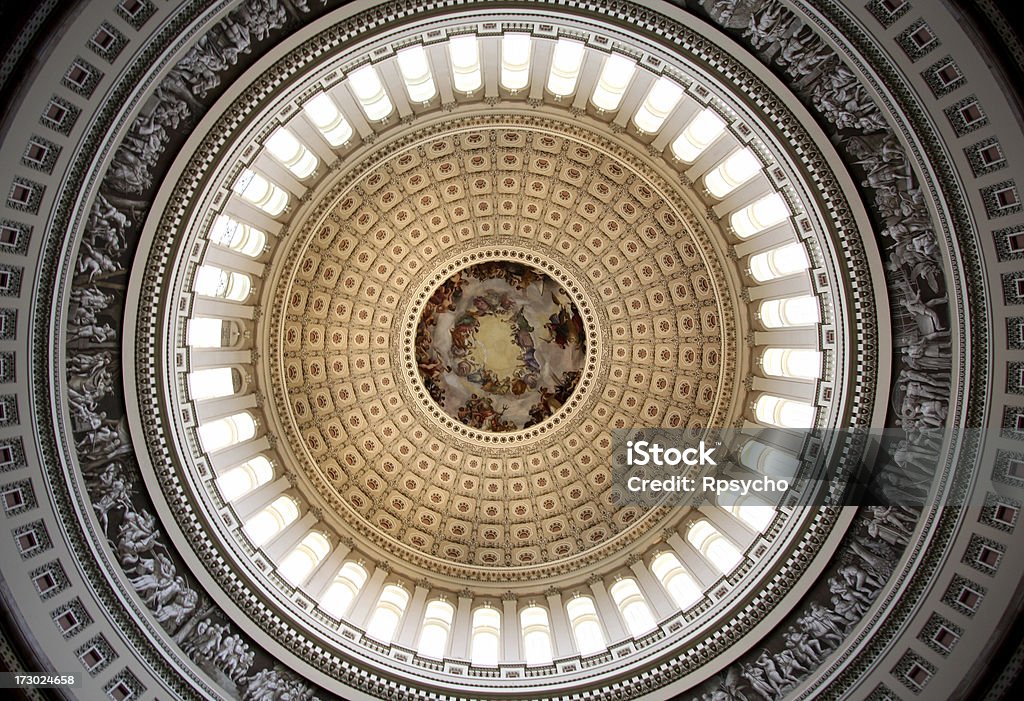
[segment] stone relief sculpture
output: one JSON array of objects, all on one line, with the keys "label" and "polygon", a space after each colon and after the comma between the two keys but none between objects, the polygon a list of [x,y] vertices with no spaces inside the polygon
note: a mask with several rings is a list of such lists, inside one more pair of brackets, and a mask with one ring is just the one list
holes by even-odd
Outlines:
[{"label": "stone relief sculpture", "polygon": [[215,25],[160,83],[116,150],[87,220],[78,255],[75,284],[70,294],[66,335],[69,351],[66,371],[69,405],[77,452],[96,517],[130,585],[160,625],[191,658],[241,700],[314,699],[315,689],[275,667],[273,659],[253,644],[193,583],[158,527],[158,520],[139,485],[138,467],[131,458],[133,448],[125,420],[117,357],[128,268],[149,203],[156,174],[197,116],[203,112],[225,72],[251,51],[253,43],[266,40],[299,13],[310,12],[306,2],[285,3],[280,0],[248,0]]},{"label": "stone relief sculpture", "polygon": [[[751,655],[730,669],[725,679],[693,699],[778,699],[837,648],[878,597],[900,553],[909,540],[936,471],[942,430],[947,423],[952,363],[949,319],[943,262],[920,185],[902,146],[853,70],[807,26],[777,0],[700,0],[699,5],[713,22],[737,35],[766,63],[773,62],[785,72],[798,95],[831,125],[833,139],[861,179],[861,186],[873,202],[879,242],[889,274],[890,305],[903,315],[895,330],[898,354],[893,402],[895,425],[907,432],[891,448],[872,478],[872,503],[861,509],[856,535],[847,538],[842,563],[827,580],[828,592],[816,591],[801,611],[790,616],[795,623],[775,641],[778,652],[763,651],[755,661]],[[800,660],[806,672],[788,661]],[[735,684],[737,676],[745,680],[745,686]]]}]

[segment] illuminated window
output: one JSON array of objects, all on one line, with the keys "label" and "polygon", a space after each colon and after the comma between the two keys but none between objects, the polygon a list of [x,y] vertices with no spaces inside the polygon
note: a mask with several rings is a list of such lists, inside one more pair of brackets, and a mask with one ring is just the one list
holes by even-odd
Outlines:
[{"label": "illuminated window", "polygon": [[821,371],[821,352],[810,349],[767,348],[763,353],[761,359],[762,368],[766,374],[781,377],[804,379],[816,379],[820,377]]},{"label": "illuminated window", "polygon": [[816,409],[812,404],[765,394],[760,396],[755,404],[755,414],[758,420],[763,423],[784,428],[798,428],[805,429],[813,427],[816,414]]},{"label": "illuminated window", "polygon": [[761,169],[761,163],[749,148],[743,148],[734,152],[722,163],[705,176],[705,184],[708,190],[714,197],[721,199],[755,176]]},{"label": "illuminated window", "polygon": [[367,64],[354,71],[349,77],[349,84],[356,98],[362,107],[367,117],[371,121],[383,120],[393,111],[393,106],[387,94],[375,68],[371,65]]},{"label": "illuminated window", "polygon": [[244,169],[233,187],[233,191],[246,201],[261,209],[272,216],[276,216],[283,212],[288,204],[289,196],[285,191],[262,176],[249,169]]},{"label": "illuminated window", "polygon": [[673,142],[671,147],[675,157],[686,163],[693,163],[725,130],[725,123],[713,109],[705,108],[690,122]]},{"label": "illuminated window", "polygon": [[270,154],[296,176],[301,179],[308,177],[314,173],[319,163],[318,158],[302,144],[288,128],[280,127],[273,132],[267,140],[265,145]]},{"label": "illuminated window", "polygon": [[687,538],[693,547],[697,549],[712,566],[722,574],[726,574],[732,571],[742,560],[742,555],[736,547],[730,542],[708,521],[703,519],[694,523],[687,532]]},{"label": "illuminated window", "polygon": [[606,649],[606,643],[593,600],[586,596],[579,596],[572,599],[566,604],[566,608],[570,626],[572,630],[578,651],[583,655],[593,654]]},{"label": "illuminated window", "polygon": [[427,55],[422,46],[412,46],[397,52],[397,61],[411,102],[429,102],[436,94],[436,88],[433,80]]},{"label": "illuminated window", "polygon": [[274,474],[272,465],[266,457],[256,456],[243,464],[227,470],[217,478],[217,484],[224,499],[228,501],[233,501],[270,481]]},{"label": "illuminated window", "polygon": [[213,452],[250,439],[255,436],[256,428],[255,420],[248,412],[243,412],[230,416],[214,420],[199,426],[197,431],[201,445],[206,452]]},{"label": "illuminated window", "polygon": [[702,598],[701,588],[693,578],[685,569],[677,557],[672,552],[663,552],[654,558],[651,564],[651,570],[669,594],[680,609],[686,609]]},{"label": "illuminated window", "polygon": [[280,496],[276,500],[246,521],[244,528],[245,532],[257,547],[261,546],[280,533],[290,524],[298,518],[298,508],[296,502],[288,496]]},{"label": "illuminated window", "polygon": [[774,506],[757,495],[750,493],[745,495],[735,492],[720,492],[716,499],[717,503],[734,516],[746,524],[754,531],[761,532],[771,523],[776,510]]},{"label": "illuminated window", "polygon": [[266,235],[263,231],[242,223],[226,215],[219,215],[215,220],[211,229],[209,237],[210,241],[218,245],[238,252],[250,257],[255,257],[263,253],[266,243]]},{"label": "illuminated window", "polygon": [[474,91],[482,85],[482,78],[477,37],[473,35],[461,35],[449,39],[449,53],[453,74],[453,83],[456,90],[468,93]]},{"label": "illuminated window", "polygon": [[501,85],[510,90],[518,90],[526,87],[529,81],[529,70],[532,44],[530,34],[512,34],[504,35],[501,44]]},{"label": "illuminated window", "polygon": [[330,545],[325,536],[317,532],[309,532],[295,549],[290,552],[280,564],[279,571],[284,578],[296,586],[303,583],[316,566],[320,564],[330,551]]},{"label": "illuminated window", "polygon": [[652,630],[656,627],[654,617],[635,580],[628,578],[617,581],[612,585],[609,591],[613,600],[618,608],[631,635],[636,637]]},{"label": "illuminated window", "polygon": [[525,653],[525,660],[528,665],[541,665],[550,664],[553,659],[550,625],[547,610],[538,606],[530,606],[520,611],[520,625],[523,638],[523,645]]},{"label": "illuminated window", "polygon": [[777,193],[770,193],[733,214],[730,218],[730,223],[735,233],[742,238],[746,238],[782,222],[791,214],[783,198]]},{"label": "illuminated window", "polygon": [[225,299],[239,302],[245,300],[250,294],[252,287],[251,279],[247,274],[231,271],[227,271],[215,266],[207,265],[201,265],[197,271],[194,287],[195,293],[204,296]]},{"label": "illuminated window", "polygon": [[352,602],[363,586],[368,576],[366,570],[360,565],[354,562],[346,562],[339,571],[334,580],[321,597],[320,607],[329,614],[339,618],[346,614]]},{"label": "illuminated window", "polygon": [[749,267],[752,277],[759,282],[764,282],[788,276],[809,269],[809,262],[805,248],[800,242],[793,242],[780,247],[759,253],[750,257]]},{"label": "illuminated window", "polygon": [[203,348],[217,348],[222,346],[222,336],[223,320],[214,318],[193,318],[188,320],[188,346]]},{"label": "illuminated window", "polygon": [[428,603],[421,628],[417,648],[420,655],[437,659],[443,658],[446,649],[455,612],[453,605],[441,600],[435,600]]},{"label": "illuminated window", "polygon": [[391,642],[403,615],[409,599],[409,593],[404,589],[396,585],[387,585],[383,590],[374,609],[373,613],[367,626],[367,634],[372,637],[383,642]]},{"label": "illuminated window", "polygon": [[799,463],[797,456],[756,440],[750,440],[745,443],[741,449],[739,455],[740,463],[751,470],[767,476],[788,479],[792,478],[796,473]]},{"label": "illuminated window", "polygon": [[303,104],[303,109],[306,115],[331,146],[338,147],[348,142],[353,134],[352,128],[330,96],[325,93],[319,93]]},{"label": "illuminated window", "polygon": [[474,664],[483,665],[497,665],[500,653],[500,641],[501,615],[499,611],[486,605],[473,611],[470,653],[471,660]]},{"label": "illuminated window", "polygon": [[189,386],[192,399],[198,401],[232,395],[240,389],[241,381],[241,374],[234,368],[207,368],[189,373]]},{"label": "illuminated window", "polygon": [[761,301],[758,313],[762,322],[766,327],[773,328],[804,326],[820,323],[820,311],[816,297],[809,295],[803,295],[795,297]]},{"label": "illuminated window", "polygon": [[668,77],[660,77],[654,84],[643,102],[634,116],[633,121],[640,130],[647,133],[655,133],[660,129],[671,112],[682,98],[683,92],[682,88]]},{"label": "illuminated window", "polygon": [[636,68],[636,64],[633,60],[618,54],[611,54],[605,61],[591,100],[596,107],[608,111],[617,109],[626,90],[634,75]]},{"label": "illuminated window", "polygon": [[547,85],[548,91],[557,96],[569,96],[575,91],[585,55],[585,47],[583,43],[573,40],[560,38],[557,42],[554,50]]}]

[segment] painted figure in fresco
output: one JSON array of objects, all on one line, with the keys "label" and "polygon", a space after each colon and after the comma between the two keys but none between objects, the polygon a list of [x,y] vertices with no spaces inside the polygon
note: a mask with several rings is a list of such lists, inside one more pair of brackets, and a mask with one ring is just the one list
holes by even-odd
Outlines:
[{"label": "painted figure in fresco", "polygon": [[561,348],[565,348],[571,343],[581,347],[584,336],[583,322],[578,312],[574,307],[571,311],[559,302],[553,293],[551,298],[559,308],[558,314],[552,314],[545,326],[550,335],[549,342],[553,342]]}]

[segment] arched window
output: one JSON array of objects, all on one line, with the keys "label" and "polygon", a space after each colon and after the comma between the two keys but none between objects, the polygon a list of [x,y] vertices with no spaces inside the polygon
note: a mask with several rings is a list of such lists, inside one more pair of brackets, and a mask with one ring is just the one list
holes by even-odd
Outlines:
[{"label": "arched window", "polygon": [[530,606],[520,611],[520,625],[522,634],[525,660],[528,665],[543,665],[550,664],[553,659],[553,654],[549,619],[547,610],[539,606]]},{"label": "arched window", "polygon": [[400,50],[397,54],[397,62],[411,102],[429,102],[436,94],[436,87],[432,77],[429,60],[422,46],[413,46]]},{"label": "arched window", "polygon": [[427,657],[439,659],[443,657],[446,650],[455,613],[454,607],[448,602],[441,600],[434,600],[427,604],[417,646],[419,654]]},{"label": "arched window", "polygon": [[746,524],[755,531],[761,532],[771,523],[776,510],[774,506],[759,496],[751,493],[745,495],[732,492],[720,492],[716,499],[717,503],[734,516]]},{"label": "arched window", "polygon": [[820,323],[820,311],[817,298],[811,295],[803,295],[794,297],[761,301],[758,313],[761,321],[767,328],[778,328],[804,326]]},{"label": "arched window", "polygon": [[820,377],[821,371],[821,353],[817,350],[805,349],[766,348],[761,357],[761,366],[766,374],[779,377],[803,379],[815,379]]},{"label": "arched window", "polygon": [[742,561],[742,555],[739,550],[718,531],[709,521],[703,519],[692,524],[687,534],[687,538],[693,547],[697,549],[712,566],[722,574],[728,574]]},{"label": "arched window", "polygon": [[473,92],[482,85],[482,78],[478,42],[476,36],[467,34],[453,37],[449,42],[449,53],[453,76],[453,83],[456,90],[467,93]]},{"label": "arched window", "polygon": [[188,320],[187,342],[190,347],[199,348],[219,348],[224,346],[223,334],[225,321],[221,319],[196,317]]},{"label": "arched window", "polygon": [[641,131],[652,134],[658,131],[682,97],[683,89],[676,83],[663,75],[654,84],[634,116],[633,121]]},{"label": "arched window", "polygon": [[790,480],[796,473],[799,463],[797,456],[756,440],[748,440],[742,447],[739,454],[740,463],[749,469],[767,476]]},{"label": "arched window", "polygon": [[218,215],[211,228],[209,238],[212,243],[243,254],[250,257],[256,257],[263,253],[266,243],[266,234],[262,231],[247,224],[242,223],[226,215]]},{"label": "arched window", "polygon": [[197,401],[228,396],[238,392],[241,386],[241,375],[237,369],[231,368],[208,368],[189,372],[189,385],[191,398]]},{"label": "arched window", "polygon": [[734,152],[723,162],[705,176],[705,185],[709,193],[720,200],[743,184],[753,178],[761,169],[761,163],[749,148],[743,148]]},{"label": "arched window", "polygon": [[287,496],[280,496],[259,512],[248,519],[243,528],[255,546],[261,546],[277,535],[298,518],[298,506],[292,498]]},{"label": "arched window", "polygon": [[804,402],[782,398],[772,395],[764,394],[757,398],[754,409],[757,420],[763,423],[784,428],[805,429],[814,427],[817,410],[813,405]]},{"label": "arched window", "polygon": [[484,606],[473,611],[470,652],[471,660],[474,664],[483,665],[496,665],[500,655],[500,641],[501,615],[499,611],[488,606]]},{"label": "arched window", "polygon": [[408,603],[409,595],[405,589],[396,585],[387,585],[382,591],[369,622],[366,631],[368,635],[382,642],[391,642]]},{"label": "arched window", "polygon": [[247,412],[242,412],[230,416],[214,420],[199,426],[197,432],[202,448],[207,452],[213,452],[250,439],[255,436],[256,428],[255,419]]},{"label": "arched window", "polygon": [[349,561],[343,565],[333,581],[321,597],[320,606],[326,613],[339,618],[346,614],[352,602],[363,586],[368,576],[366,570],[359,564]]},{"label": "arched window", "polygon": [[267,138],[265,145],[271,156],[282,164],[298,178],[303,179],[313,174],[319,163],[318,158],[302,144],[296,136],[287,127],[279,127]]},{"label": "arched window", "polygon": [[349,75],[349,84],[356,98],[362,107],[367,117],[371,122],[381,120],[388,116],[393,111],[393,106],[388,96],[375,68],[371,64],[367,64],[354,71]]},{"label": "arched window", "polygon": [[591,98],[594,105],[600,109],[609,111],[617,109],[626,90],[634,75],[636,68],[636,62],[622,55],[614,53],[607,57]]},{"label": "arched window", "polygon": [[759,282],[766,282],[807,270],[810,265],[804,245],[796,241],[779,247],[750,256],[749,267],[752,277]]},{"label": "arched window", "polygon": [[731,215],[730,223],[737,236],[745,239],[780,223],[790,216],[789,208],[780,194],[773,192],[757,200]]},{"label": "arched window", "polygon": [[705,108],[693,118],[690,122],[673,142],[671,148],[674,156],[684,163],[693,163],[725,130],[725,123],[713,109]]},{"label": "arched window", "polygon": [[330,545],[327,539],[323,534],[314,531],[307,534],[295,549],[290,552],[280,564],[279,571],[283,577],[296,586],[302,583],[330,551]]},{"label": "arched window", "polygon": [[282,213],[288,205],[289,197],[286,191],[250,169],[244,169],[233,187],[233,191],[246,201],[261,209],[271,216],[276,216]]},{"label": "arched window", "polygon": [[566,604],[566,608],[570,626],[573,632],[577,650],[583,655],[593,654],[606,649],[606,643],[593,600],[587,596],[579,596],[573,598]]},{"label": "arched window", "polygon": [[201,265],[197,271],[194,286],[195,293],[204,296],[240,302],[245,300],[251,292],[252,284],[250,277],[244,273],[224,270],[218,267],[210,265]]},{"label": "arched window", "polygon": [[672,552],[663,552],[654,558],[651,564],[651,570],[661,583],[680,609],[685,609],[700,600],[702,596],[701,588],[693,578],[685,569],[677,557]]},{"label": "arched window", "polygon": [[563,38],[559,38],[554,49],[547,85],[547,90],[556,96],[562,97],[570,95],[575,91],[585,54],[585,47],[582,42]]},{"label": "arched window", "polygon": [[511,90],[518,90],[526,87],[529,80],[529,72],[531,53],[531,38],[529,34],[510,33],[503,36],[501,44],[501,69],[500,80],[502,87]]},{"label": "arched window", "polygon": [[250,492],[254,489],[269,482],[273,477],[273,468],[269,460],[263,456],[257,456],[242,464],[226,471],[217,478],[217,484],[225,500],[233,501]]},{"label": "arched window", "polygon": [[628,578],[617,581],[609,590],[613,600],[618,608],[626,625],[632,636],[636,637],[654,629],[656,624],[652,613],[635,580]]},{"label": "arched window", "polygon": [[318,93],[303,105],[303,110],[309,119],[331,146],[336,147],[343,145],[350,140],[353,134],[353,129],[330,96],[325,93]]}]

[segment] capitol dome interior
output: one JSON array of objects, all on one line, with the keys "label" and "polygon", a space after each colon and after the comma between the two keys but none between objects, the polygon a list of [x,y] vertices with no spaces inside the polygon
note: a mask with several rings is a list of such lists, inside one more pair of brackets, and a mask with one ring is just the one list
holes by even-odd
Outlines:
[{"label": "capitol dome interior", "polygon": [[[1016,699],[1024,656],[1024,544],[1016,530],[1024,500],[1024,218],[1017,176],[1024,178],[1024,47],[1007,10],[993,0],[119,0],[50,0],[4,11],[0,144],[0,670],[18,698],[143,700],[746,701],[805,699]],[[633,458],[658,438],[696,446],[678,472],[705,488],[644,491],[661,472]]]}]

